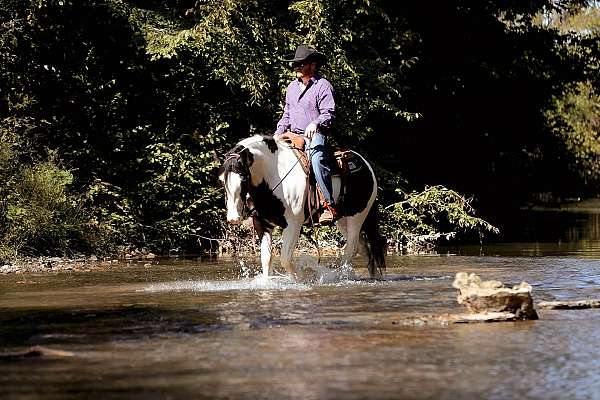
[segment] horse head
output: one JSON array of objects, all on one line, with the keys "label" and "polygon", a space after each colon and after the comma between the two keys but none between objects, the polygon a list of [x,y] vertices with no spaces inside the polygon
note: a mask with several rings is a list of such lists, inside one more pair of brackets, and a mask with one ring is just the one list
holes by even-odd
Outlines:
[{"label": "horse head", "polygon": [[227,212],[227,221],[234,224],[240,224],[243,218],[251,179],[250,170],[253,160],[253,156],[249,149],[239,144],[225,155],[225,159],[218,173],[225,190],[225,197]]}]

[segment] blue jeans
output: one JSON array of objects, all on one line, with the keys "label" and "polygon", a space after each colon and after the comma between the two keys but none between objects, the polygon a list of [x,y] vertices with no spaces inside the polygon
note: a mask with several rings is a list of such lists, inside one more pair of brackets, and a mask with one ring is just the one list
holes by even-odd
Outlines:
[{"label": "blue jeans", "polygon": [[317,183],[323,194],[327,203],[334,206],[333,192],[332,185],[330,161],[326,147],[327,136],[317,133],[310,139],[303,135],[306,143],[306,150],[311,160],[312,167]]}]

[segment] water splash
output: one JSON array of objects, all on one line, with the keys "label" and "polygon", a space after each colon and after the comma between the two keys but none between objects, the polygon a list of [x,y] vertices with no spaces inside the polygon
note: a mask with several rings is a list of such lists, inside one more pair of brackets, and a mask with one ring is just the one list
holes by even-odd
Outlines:
[{"label": "water splash", "polygon": [[360,279],[356,274],[354,269],[350,264],[344,263],[340,266],[333,264],[321,265],[315,257],[308,255],[302,255],[296,263],[296,268],[299,278],[302,282],[321,285],[346,282],[351,281],[357,281]]},{"label": "water splash", "polygon": [[240,279],[236,280],[210,281],[179,281],[158,283],[145,287],[141,291],[150,292],[181,292],[185,291],[196,292],[252,291],[310,290],[316,285],[335,284],[352,281],[360,282],[360,278],[356,274],[352,266],[346,264],[339,267],[332,265],[319,265],[315,257],[302,256],[297,264],[297,281],[285,275],[265,277],[251,265],[240,260]]},{"label": "water splash", "polygon": [[240,273],[240,277],[243,278],[250,278],[254,275],[254,268],[244,260],[240,260],[239,263]]},{"label": "water splash", "polygon": [[287,277],[273,277],[265,278],[261,275],[251,278],[245,278],[238,280],[212,281],[177,281],[154,284],[141,289],[146,292],[180,292],[184,291],[199,292],[213,292],[236,291],[259,291],[270,290],[274,291],[287,290],[295,290],[299,291],[312,289],[310,285],[295,282]]},{"label": "water splash", "polygon": [[297,279],[295,280],[285,275],[264,277],[261,271],[251,264],[243,260],[239,261],[239,280],[192,281],[178,281],[158,283],[147,286],[141,290],[147,292],[215,292],[238,291],[280,291],[291,290],[302,291],[311,290],[317,286],[362,285],[370,286],[375,285],[396,284],[400,281],[451,279],[451,276],[384,275],[381,280],[373,281],[363,276],[357,274],[351,264],[345,263],[338,265],[334,263],[320,264],[317,258],[309,255],[302,255],[296,262]]}]

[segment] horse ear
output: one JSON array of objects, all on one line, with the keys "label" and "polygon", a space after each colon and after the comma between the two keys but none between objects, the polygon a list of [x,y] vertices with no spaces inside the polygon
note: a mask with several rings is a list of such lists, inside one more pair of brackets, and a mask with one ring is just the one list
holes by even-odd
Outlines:
[{"label": "horse ear", "polygon": [[240,154],[241,160],[248,168],[253,164],[254,158],[253,154],[252,154],[248,148],[244,149]]},{"label": "horse ear", "polygon": [[218,153],[216,150],[213,150],[213,159],[215,163],[220,163],[223,157],[223,154]]}]

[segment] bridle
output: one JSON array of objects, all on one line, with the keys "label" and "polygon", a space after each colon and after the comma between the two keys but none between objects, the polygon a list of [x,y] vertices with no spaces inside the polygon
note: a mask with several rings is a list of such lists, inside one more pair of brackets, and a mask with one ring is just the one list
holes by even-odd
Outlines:
[{"label": "bridle", "polygon": [[[224,184],[226,184],[229,172],[236,172],[240,177],[241,182],[240,193],[243,205],[241,218],[243,219],[247,216],[251,216],[255,215],[255,207],[249,205],[248,201],[251,196],[248,196],[250,187],[251,174],[248,165],[244,162],[243,162],[241,153],[248,149],[245,148],[238,152],[232,152],[228,153],[223,163],[223,167],[228,163],[234,164],[230,171],[224,171]],[[227,190],[225,190],[225,199],[227,202]]]},{"label": "bridle", "polygon": [[[234,149],[227,153],[222,168],[224,168],[228,163],[233,164],[231,171],[237,173],[241,179],[240,195],[243,202],[243,206],[241,218],[244,219],[248,216],[256,216],[256,210],[251,195],[249,197],[250,189],[251,173],[248,165],[243,161],[242,153],[250,150],[246,147],[244,147],[240,150],[236,151]],[[278,188],[291,172],[301,159],[297,159],[296,161],[287,172],[271,190],[271,194]],[[229,172],[226,168],[224,171],[224,184],[227,180],[227,176]],[[227,191],[225,191],[225,198],[227,201]]]}]

